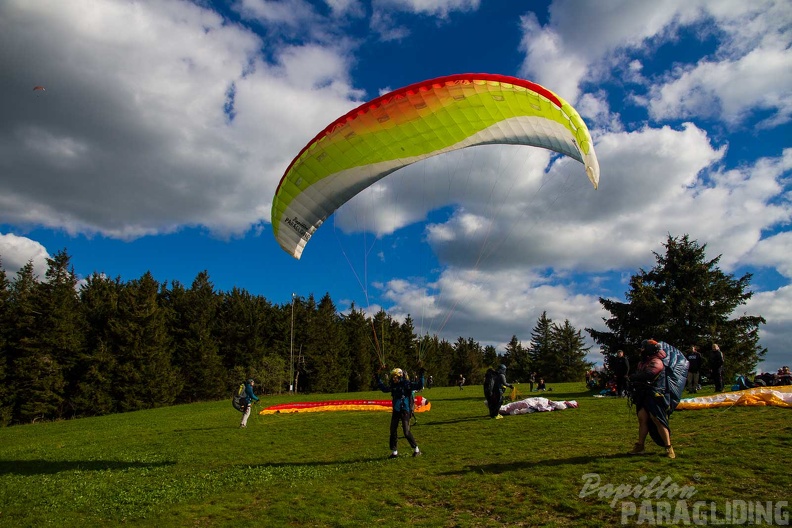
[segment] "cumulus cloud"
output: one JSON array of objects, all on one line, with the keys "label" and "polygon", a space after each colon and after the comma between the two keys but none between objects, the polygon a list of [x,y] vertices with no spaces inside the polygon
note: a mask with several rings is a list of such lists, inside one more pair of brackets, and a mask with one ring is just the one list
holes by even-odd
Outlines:
[{"label": "cumulus cloud", "polygon": [[47,259],[51,257],[45,247],[38,242],[25,237],[17,236],[13,234],[0,234],[0,269],[4,270],[8,279],[12,280],[15,273],[29,262],[33,264],[34,272],[40,279],[44,277],[47,269]]},{"label": "cumulus cloud", "polygon": [[[6,1],[0,9],[0,68],[16,73],[0,90],[5,103],[0,111],[0,168],[6,176],[0,182],[0,222],[61,228],[70,233],[96,233],[128,240],[148,234],[173,232],[184,226],[204,226],[220,236],[239,235],[260,221],[269,221],[269,199],[291,155],[319,129],[350,107],[358,93],[349,86],[347,61],[335,50],[312,45],[283,47],[274,52],[270,63],[262,61],[260,38],[245,28],[227,23],[216,13],[187,2],[168,0],[159,3]],[[46,85],[46,92],[31,97],[32,84]]]},{"label": "cumulus cloud", "polygon": [[[737,124],[755,112],[770,112],[763,126],[771,127],[789,121],[792,110],[792,97],[788,88],[792,82],[792,29],[792,10],[784,1],[768,0],[750,3],[707,0],[697,2],[673,1],[656,4],[622,1],[605,4],[593,1],[556,1],[551,4],[549,24],[541,26],[533,13],[522,17],[523,39],[521,45],[526,57],[520,72],[554,88],[566,98],[576,102],[585,83],[594,84],[610,75],[614,68],[623,70],[626,80],[649,86],[649,95],[636,97],[636,101],[648,106],[653,119],[705,117]],[[685,63],[657,78],[642,77],[639,59],[628,60],[625,68],[619,68],[626,52],[649,52],[662,44],[673,40],[682,28],[698,30],[702,38],[717,38],[718,44],[715,53],[692,63]]]}]

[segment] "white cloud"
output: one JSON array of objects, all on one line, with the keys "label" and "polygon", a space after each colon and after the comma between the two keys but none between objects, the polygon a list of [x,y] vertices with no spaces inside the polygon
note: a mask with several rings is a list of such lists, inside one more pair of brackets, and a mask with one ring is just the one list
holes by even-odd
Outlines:
[{"label": "white cloud", "polygon": [[373,3],[375,10],[398,11],[404,11],[421,14],[436,16],[440,18],[445,18],[451,13],[459,11],[464,12],[477,10],[482,0],[374,0]]},{"label": "white cloud", "polygon": [[30,261],[33,265],[34,273],[42,280],[47,270],[47,260],[50,256],[45,247],[38,242],[25,237],[22,237],[11,234],[4,234],[0,233],[0,268],[6,272],[6,276],[9,280],[13,280],[15,273]]},{"label": "white cloud", "polygon": [[792,83],[792,29],[792,10],[787,2],[770,0],[747,3],[712,0],[653,3],[623,1],[604,4],[593,1],[555,1],[550,8],[550,22],[542,28],[533,13],[523,17],[523,38],[521,47],[526,56],[520,73],[550,87],[573,103],[578,100],[582,83],[610,76],[612,67],[624,62],[627,53],[643,53],[674,38],[681,27],[700,27],[703,37],[717,36],[719,44],[712,57],[703,57],[696,63],[681,65],[658,80],[640,77],[640,62],[634,58],[627,60],[625,71],[627,81],[648,83],[651,96],[635,100],[647,104],[654,119],[673,118],[708,117],[738,124],[754,111],[772,112],[764,125],[769,127],[788,121],[792,115],[792,97],[788,88]]},{"label": "white cloud", "polygon": [[770,127],[787,122],[792,116],[792,91],[788,90],[792,83],[792,48],[780,49],[757,49],[736,60],[727,60],[719,62],[703,61],[691,67],[680,68],[669,82],[652,88],[649,104],[650,113],[655,120],[685,118],[696,116],[722,120],[732,124],[741,123],[754,111],[770,111],[772,116],[756,126]]},{"label": "white cloud", "polygon": [[[309,46],[269,49],[277,64],[267,64],[260,59],[261,41],[255,34],[189,2],[170,0],[151,3],[68,1],[35,2],[9,1],[0,6],[0,69],[16,73],[0,90],[4,102],[0,135],[0,168],[5,176],[0,183],[0,222],[60,228],[71,234],[94,233],[125,239],[175,231],[184,226],[204,226],[220,236],[238,235],[260,222],[269,220],[269,198],[292,156],[320,129],[349,108],[359,93],[350,87],[347,61],[338,49]],[[47,92],[31,97],[31,86],[45,84]]]},{"label": "white cloud", "polygon": [[749,253],[743,258],[743,263],[761,267],[769,267],[774,269],[787,278],[792,278],[792,232],[787,231],[776,234],[759,241]]},{"label": "white cloud", "polygon": [[760,344],[768,349],[768,353],[760,367],[761,370],[770,371],[775,371],[783,365],[792,366],[792,356],[790,356],[790,329],[792,325],[792,313],[789,308],[792,304],[792,286],[788,285],[773,291],[755,293],[743,308],[745,312],[751,314],[761,314],[767,321],[767,325],[761,325],[759,330]]}]

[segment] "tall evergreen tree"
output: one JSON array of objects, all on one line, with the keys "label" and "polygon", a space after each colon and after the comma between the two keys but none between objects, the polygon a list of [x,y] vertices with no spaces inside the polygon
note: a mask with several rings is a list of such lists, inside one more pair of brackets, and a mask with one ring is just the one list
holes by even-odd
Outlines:
[{"label": "tall evergreen tree", "polygon": [[372,345],[371,326],[362,310],[358,310],[353,303],[348,314],[343,321],[347,345],[350,357],[349,391],[363,391],[371,389],[373,377],[379,367],[377,357]]},{"label": "tall evergreen tree", "polygon": [[306,359],[313,374],[310,379],[310,390],[318,392],[335,392],[346,391],[348,387],[349,356],[347,347],[337,311],[328,293],[326,293],[319,303],[310,324],[306,346]]},{"label": "tall evergreen tree", "polygon": [[513,335],[510,341],[506,346],[506,351],[504,355],[504,364],[509,368],[509,378],[513,380],[527,380],[530,373],[530,360],[528,351],[518,339],[516,335]]},{"label": "tall evergreen tree", "polygon": [[65,383],[63,372],[50,351],[43,346],[46,341],[44,334],[48,326],[42,324],[43,317],[41,286],[34,272],[32,261],[21,268],[11,286],[10,297],[13,312],[11,319],[9,353],[12,364],[12,373],[15,395],[15,406],[14,413],[15,421],[24,423],[41,419],[53,419],[57,417],[63,401],[63,394]]},{"label": "tall evergreen tree", "polygon": [[166,310],[159,306],[160,285],[148,271],[141,278],[125,284],[119,295],[117,316],[110,323],[111,335],[117,366],[113,387],[113,397],[118,403],[118,410],[123,412],[151,408],[173,404],[182,390],[184,380],[171,361],[171,339],[167,332],[166,322],[167,318]]},{"label": "tall evergreen tree", "polygon": [[70,265],[71,257],[62,249],[51,258],[47,258],[48,268],[45,275],[46,280],[39,285],[40,293],[38,335],[40,349],[50,358],[54,369],[60,369],[60,376],[63,380],[56,380],[55,385],[63,387],[57,395],[57,400],[64,404],[57,412],[57,418],[76,413],[74,403],[70,401],[76,385],[76,365],[83,353],[85,330],[85,326],[77,289],[78,279]]},{"label": "tall evergreen tree", "polygon": [[552,330],[553,352],[556,368],[553,381],[560,382],[583,381],[586,371],[592,368],[593,364],[585,359],[590,348],[585,346],[585,342],[580,330],[575,329],[567,318],[562,325],[553,324]]},{"label": "tall evergreen tree", "polygon": [[484,376],[486,369],[484,363],[483,347],[471,337],[466,340],[460,336],[453,347],[453,354],[451,364],[452,370],[450,382],[454,384],[460,373],[466,378],[468,384],[478,384],[483,383]]},{"label": "tall evergreen tree", "polygon": [[102,415],[114,412],[117,407],[112,395],[113,391],[113,382],[116,371],[116,359],[114,353],[111,326],[111,321],[116,320],[118,316],[118,298],[123,287],[119,278],[113,280],[96,273],[86,279],[85,283],[80,290],[80,306],[87,326],[84,351],[77,363],[74,379],[74,388],[71,400],[77,415],[86,416]]},{"label": "tall evergreen tree", "polygon": [[10,287],[10,282],[2,265],[2,261],[0,258],[0,427],[4,427],[11,422],[13,415],[13,406],[14,404],[12,379],[10,375],[10,357],[8,347],[11,324]]},{"label": "tall evergreen tree", "polygon": [[454,354],[453,346],[447,340],[441,340],[437,335],[431,336],[426,334],[418,340],[420,349],[423,350],[423,366],[426,372],[426,376],[432,376],[435,386],[445,386],[453,384],[458,373],[454,374],[454,369],[452,366]]},{"label": "tall evergreen tree", "polygon": [[219,300],[215,292],[207,271],[202,271],[196,277],[191,286],[173,307],[179,314],[179,323],[174,330],[174,364],[181,373],[184,384],[180,397],[182,401],[199,401],[215,399],[225,394],[227,390],[227,373],[223,367],[219,352],[219,345],[214,333],[214,328]]},{"label": "tall evergreen tree", "polygon": [[554,362],[552,320],[548,318],[545,310],[538,319],[536,324],[531,333],[531,345],[528,353],[531,372],[536,372],[538,377],[542,377],[546,380],[551,380],[555,381],[555,373],[557,367]]},{"label": "tall evergreen tree", "polygon": [[484,352],[483,361],[485,367],[495,367],[500,363],[496,348],[491,345],[486,345],[484,348]]},{"label": "tall evergreen tree", "polygon": [[638,359],[637,346],[642,339],[649,338],[665,341],[683,350],[692,345],[699,345],[706,353],[711,343],[718,343],[725,354],[727,376],[751,373],[767,351],[759,345],[758,326],[765,323],[764,317],[744,315],[733,318],[734,310],[751,298],[750,283],[751,273],[736,279],[718,268],[720,256],[707,261],[706,246],[690,240],[688,235],[673,237],[669,235],[664,245],[665,255],[654,253],[657,265],[649,271],[641,270],[631,278],[626,303],[601,298],[600,303],[612,316],[604,321],[609,331],[586,330],[602,348],[605,355],[609,356],[622,348],[632,364]]}]

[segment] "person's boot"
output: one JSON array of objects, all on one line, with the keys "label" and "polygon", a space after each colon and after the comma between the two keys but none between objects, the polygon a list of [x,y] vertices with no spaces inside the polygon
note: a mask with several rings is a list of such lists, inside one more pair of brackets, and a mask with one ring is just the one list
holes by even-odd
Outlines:
[{"label": "person's boot", "polygon": [[635,443],[633,449],[627,454],[635,455],[645,454],[645,448],[644,444],[640,443]]},{"label": "person's boot", "polygon": [[669,446],[666,447],[666,456],[671,459],[675,459],[675,453],[673,447],[669,445]]}]

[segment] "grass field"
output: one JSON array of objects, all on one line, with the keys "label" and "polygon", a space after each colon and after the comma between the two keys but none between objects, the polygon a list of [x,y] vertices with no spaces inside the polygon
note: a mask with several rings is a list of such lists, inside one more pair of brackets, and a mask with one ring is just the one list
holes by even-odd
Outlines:
[{"label": "grass field", "polygon": [[[635,486],[664,481],[641,518],[627,510],[626,521],[669,524],[685,518],[667,519],[661,502],[704,501],[717,509],[703,514],[708,525],[725,519],[731,505],[748,505],[754,519],[754,503],[779,509],[770,513],[770,522],[789,522],[790,478],[792,443],[792,411],[773,407],[678,411],[670,420],[677,459],[666,459],[661,448],[647,443],[648,456],[626,456],[636,438],[636,420],[623,399],[595,398],[579,384],[554,384],[549,399],[578,401],[580,408],[489,420],[480,387],[435,388],[422,392],[432,403],[431,411],[419,414],[413,432],[424,454],[414,459],[405,440],[399,439],[401,458],[388,461],[388,412],[337,412],[251,416],[248,429],[238,429],[239,415],[227,401],[186,405],[125,414],[0,429],[0,526],[239,526],[406,526],[612,526],[622,523],[622,500],[641,508],[641,498],[614,499],[612,490],[640,492]],[[297,400],[387,397],[380,392],[350,394],[262,397],[263,406]]]}]

